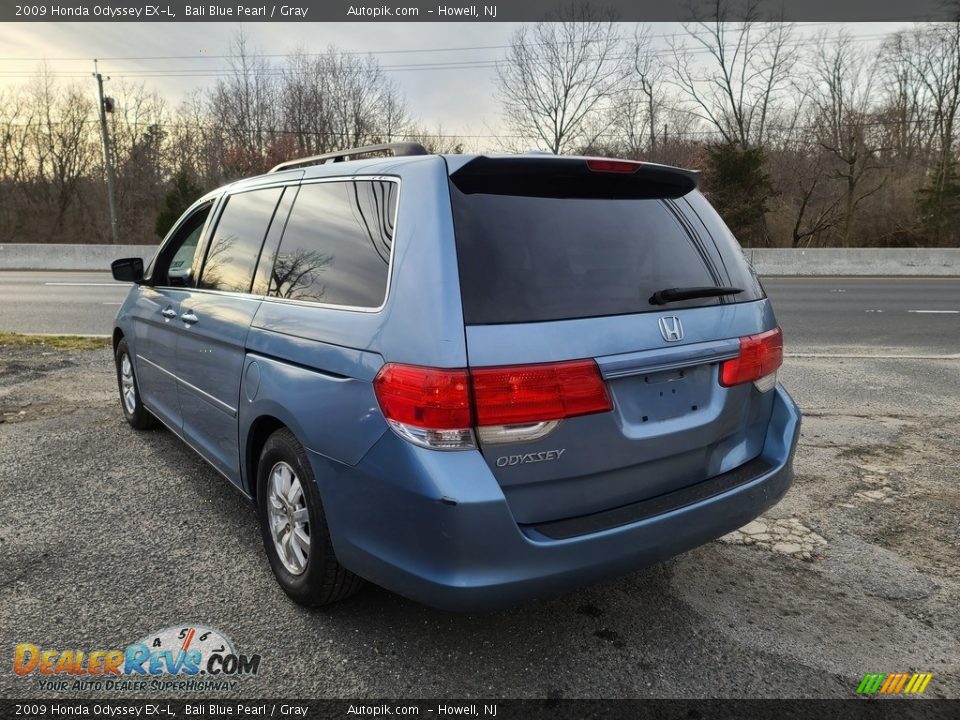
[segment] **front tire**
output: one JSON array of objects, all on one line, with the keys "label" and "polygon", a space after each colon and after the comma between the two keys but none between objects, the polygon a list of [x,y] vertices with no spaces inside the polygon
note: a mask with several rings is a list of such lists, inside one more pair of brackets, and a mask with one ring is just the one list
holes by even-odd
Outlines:
[{"label": "front tire", "polygon": [[344,599],[357,592],[363,586],[363,580],[340,565],[335,557],[319,493],[309,461],[303,448],[288,429],[283,428],[273,433],[266,441],[259,460],[257,475],[258,514],[266,552],[275,577],[288,596],[298,604],[308,607],[317,607]]},{"label": "front tire", "polygon": [[121,405],[125,418],[130,426],[138,430],[148,430],[158,427],[158,420],[146,410],[141,401],[139,387],[130,353],[125,339],[121,339],[117,346],[115,357],[118,384]]}]

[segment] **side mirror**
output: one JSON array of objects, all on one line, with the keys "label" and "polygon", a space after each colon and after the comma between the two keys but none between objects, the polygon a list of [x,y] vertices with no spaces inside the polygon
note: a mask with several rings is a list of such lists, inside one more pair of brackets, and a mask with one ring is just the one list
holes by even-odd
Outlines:
[{"label": "side mirror", "polygon": [[121,282],[127,282],[138,283],[142,282],[144,275],[144,264],[142,258],[125,258],[116,260],[111,263],[111,270],[114,279]]}]

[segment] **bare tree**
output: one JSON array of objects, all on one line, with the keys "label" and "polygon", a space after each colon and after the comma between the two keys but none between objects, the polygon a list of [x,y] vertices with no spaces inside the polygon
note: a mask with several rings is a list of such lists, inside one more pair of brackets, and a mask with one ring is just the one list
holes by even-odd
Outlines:
[{"label": "bare tree", "polygon": [[[652,153],[656,150],[657,134],[661,108],[666,100],[664,88],[665,76],[663,65],[652,45],[650,25],[638,27],[634,35],[632,50],[632,62],[633,76],[637,81],[639,94],[643,101],[648,137],[649,148]],[[637,140],[642,139],[638,135]]]},{"label": "bare tree", "polygon": [[276,75],[267,60],[253,52],[245,32],[241,29],[234,37],[231,57],[228,61],[232,72],[224,79],[218,80],[210,96],[210,111],[213,118],[223,129],[226,137],[232,148],[229,158],[234,167],[229,169],[238,175],[266,170],[263,160],[268,146],[273,139],[273,131],[276,127],[278,110]]},{"label": "bare tree", "polygon": [[324,102],[327,96],[326,77],[321,61],[302,50],[296,50],[282,70],[282,86],[280,92],[280,100],[285,130],[292,134],[292,143],[300,155],[317,154],[327,149],[332,125],[331,108]]},{"label": "bare tree", "polygon": [[130,242],[142,229],[148,232],[159,211],[166,179],[164,149],[167,118],[166,102],[158,92],[148,90],[143,83],[132,84],[119,82],[110,89],[116,101],[114,112],[109,115],[110,135],[117,178],[117,199],[119,210],[119,225],[126,241]]},{"label": "bare tree", "polygon": [[584,3],[568,7],[549,20],[515,31],[505,60],[497,66],[505,125],[517,134],[558,154],[575,144],[590,144],[608,127],[613,118],[598,125],[590,121],[603,116],[607,104],[620,88],[628,69],[619,41],[617,28],[611,16],[597,13]]},{"label": "bare tree", "polygon": [[776,153],[771,163],[776,174],[781,192],[781,219],[787,226],[783,232],[791,247],[798,248],[819,244],[837,225],[840,220],[840,208],[842,196],[833,191],[826,167],[828,159],[816,140],[815,134],[807,132],[799,136],[796,142]]},{"label": "bare tree", "polygon": [[30,92],[34,108],[33,113],[35,120],[30,129],[29,143],[33,152],[33,162],[37,176],[53,214],[53,230],[63,229],[68,210],[77,202],[81,181],[89,172],[96,156],[94,142],[89,131],[94,107],[88,93],[73,85],[63,88],[58,87],[53,77],[44,70],[37,79]]},{"label": "bare tree", "polygon": [[880,70],[884,93],[884,105],[883,112],[888,146],[895,159],[909,162],[920,158],[929,152],[934,142],[933,124],[930,119],[931,106],[925,70],[929,63],[920,39],[921,32],[897,32],[883,44],[880,54]]},{"label": "bare tree", "polygon": [[[776,122],[782,96],[787,92],[796,54],[790,43],[794,30],[793,25],[779,21],[761,22],[758,0],[746,0],[741,13],[734,12],[734,0],[714,0],[705,6],[697,5],[693,21],[683,26],[694,48],[707,56],[707,63],[694,63],[690,46],[683,43],[673,45],[672,81],[692,107],[692,111],[716,130],[724,142],[745,148],[762,146],[766,140],[770,126]],[[738,22],[729,20],[735,13],[744,19]]]},{"label": "bare tree", "polygon": [[853,43],[848,35],[841,31],[831,43],[828,35],[822,35],[816,51],[815,71],[809,95],[814,107],[814,121],[821,147],[831,155],[834,161],[826,177],[840,181],[843,200],[842,207],[841,239],[842,245],[851,245],[854,238],[857,210],[863,200],[879,190],[887,179],[883,164],[879,158],[881,147],[877,141],[876,124],[871,111],[876,68]]},{"label": "bare tree", "polygon": [[384,74],[377,61],[370,57],[359,57],[342,52],[331,45],[324,54],[314,55],[299,51],[292,56],[282,70],[279,91],[284,133],[290,135],[290,143],[301,156],[377,142],[388,142],[405,134],[409,125],[405,99],[396,84]]},{"label": "bare tree", "polygon": [[927,216],[921,219],[937,245],[949,234],[960,244],[960,235],[955,228],[960,216],[960,190],[957,171],[956,140],[958,117],[960,110],[960,22],[949,23],[931,24],[909,32],[899,33],[888,45],[890,57],[888,67],[897,91],[895,108],[903,114],[901,135],[918,144],[926,142],[928,159],[926,165],[928,175],[920,190],[922,211]]},{"label": "bare tree", "polygon": [[30,126],[31,120],[28,107],[24,100],[23,93],[10,89],[1,89],[0,94],[0,182],[7,181],[17,182],[24,179],[27,167],[26,128]]},{"label": "bare tree", "polygon": [[166,135],[165,150],[166,181],[170,182],[178,175],[182,174],[194,179],[203,187],[213,187],[222,177],[222,162],[225,146],[224,132],[211,120],[202,91],[195,91],[180,103],[173,112],[171,124]]},{"label": "bare tree", "polygon": [[649,24],[636,27],[632,41],[628,45],[628,72],[623,84],[609,104],[608,113],[610,117],[599,120],[607,126],[606,136],[595,145],[597,150],[632,158],[649,157],[655,154],[659,129],[658,124],[665,104],[664,69],[653,43]]},{"label": "bare tree", "polygon": [[0,237],[14,237],[22,223],[27,220],[25,209],[28,187],[28,171],[29,165],[27,145],[27,138],[32,119],[22,90],[6,89],[0,91],[0,196],[4,197],[0,205]]},{"label": "bare tree", "polygon": [[402,132],[406,124],[406,115],[402,98],[394,82],[385,76],[376,59],[372,57],[360,57],[343,53],[327,55],[324,69],[328,79],[332,123],[331,141],[334,149],[356,146],[378,141]]},{"label": "bare tree", "polygon": [[438,125],[435,129],[414,125],[403,135],[404,139],[420,143],[431,153],[446,154],[459,154],[464,152],[466,147],[466,140],[456,135],[446,134],[442,125]]}]

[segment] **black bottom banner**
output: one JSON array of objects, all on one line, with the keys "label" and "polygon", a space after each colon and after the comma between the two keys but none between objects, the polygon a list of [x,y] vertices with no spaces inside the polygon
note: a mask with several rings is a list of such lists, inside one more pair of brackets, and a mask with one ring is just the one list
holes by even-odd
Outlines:
[{"label": "black bottom banner", "polygon": [[960,700],[916,699],[890,699],[880,700],[401,700],[391,699],[369,700],[134,700],[0,700],[0,718],[32,720],[83,718],[195,718],[203,720],[219,720],[223,718],[265,718],[351,720],[379,718],[413,718],[429,720],[473,719],[496,720],[587,720],[595,719],[718,720],[762,719],[784,720],[813,718],[817,720],[848,719],[852,720],[929,718],[935,720],[960,718]]}]

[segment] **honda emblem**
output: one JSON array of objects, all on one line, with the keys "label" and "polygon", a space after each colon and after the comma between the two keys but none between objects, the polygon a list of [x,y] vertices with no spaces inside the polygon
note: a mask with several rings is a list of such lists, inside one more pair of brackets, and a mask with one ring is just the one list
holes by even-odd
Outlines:
[{"label": "honda emblem", "polygon": [[676,316],[661,316],[658,322],[661,333],[665,341],[670,342],[676,342],[683,339],[683,331],[680,319]]}]

